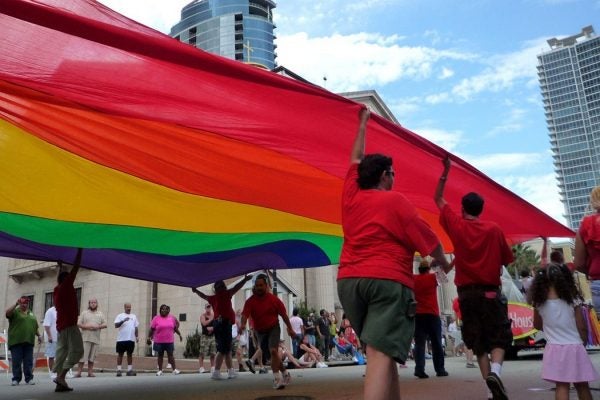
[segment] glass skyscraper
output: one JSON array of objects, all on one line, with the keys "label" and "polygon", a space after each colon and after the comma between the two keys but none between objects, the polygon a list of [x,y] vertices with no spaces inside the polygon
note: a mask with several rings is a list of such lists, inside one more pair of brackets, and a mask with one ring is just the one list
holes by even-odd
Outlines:
[{"label": "glass skyscraper", "polygon": [[272,11],[277,5],[274,0],[195,0],[183,7],[181,14],[181,20],[171,28],[170,36],[174,37],[181,41],[215,54],[240,61],[256,64],[272,70],[275,66],[275,58],[274,27]]},{"label": "glass skyscraper", "polygon": [[558,179],[561,198],[565,206],[567,222],[571,228],[577,229],[582,218],[586,214],[590,192],[595,186],[600,185],[600,37],[596,36],[592,26],[587,26],[578,34],[562,39],[553,38],[547,41],[551,50],[538,55],[538,73],[556,172]]}]

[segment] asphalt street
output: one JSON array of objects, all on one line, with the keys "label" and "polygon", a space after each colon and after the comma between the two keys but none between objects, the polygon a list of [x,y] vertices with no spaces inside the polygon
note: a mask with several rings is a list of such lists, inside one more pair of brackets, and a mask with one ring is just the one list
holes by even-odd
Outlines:
[{"label": "asphalt street", "polygon": [[[237,379],[218,381],[211,380],[209,375],[190,371],[177,375],[167,373],[159,377],[151,373],[140,373],[134,377],[115,377],[114,372],[97,373],[97,378],[70,379],[69,383],[76,390],[65,393],[54,393],[54,387],[46,372],[38,372],[34,379],[36,384],[32,386],[27,385],[11,386],[10,379],[4,373],[0,378],[0,399],[20,400],[71,399],[93,400],[132,399],[147,400],[170,399],[185,400],[200,399],[207,400],[218,399],[223,400],[286,399],[301,400],[305,398],[324,400],[361,399],[365,366],[342,366],[319,369],[291,370],[292,383],[283,390],[277,391],[271,388],[271,374],[255,375],[248,372],[240,373]],[[477,369],[467,369],[463,358],[446,358],[446,367],[451,376],[436,378],[430,360],[427,361],[426,371],[431,377],[427,379],[418,379],[413,376],[414,363],[410,360],[406,369],[399,369],[402,399],[437,400],[444,399],[457,400],[486,399],[486,389]],[[553,399],[552,384],[540,379],[541,354],[537,352],[505,363],[502,377],[511,400],[532,400]],[[600,370],[600,351],[589,353],[595,366]],[[600,381],[592,383],[594,399],[600,399]],[[576,394],[572,391],[571,398],[576,399]]]}]

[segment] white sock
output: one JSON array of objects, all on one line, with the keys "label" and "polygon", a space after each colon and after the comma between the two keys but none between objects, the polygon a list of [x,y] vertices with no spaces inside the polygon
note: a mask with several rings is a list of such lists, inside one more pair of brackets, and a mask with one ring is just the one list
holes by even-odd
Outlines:
[{"label": "white sock", "polygon": [[133,367],[131,366],[133,365],[128,365],[127,370],[130,371],[131,371]]},{"label": "white sock", "polygon": [[117,365],[117,371],[121,371],[122,368],[120,364],[118,367]]},{"label": "white sock", "polygon": [[491,363],[491,372],[493,372],[499,376],[501,375],[502,365],[503,364],[497,363]]}]

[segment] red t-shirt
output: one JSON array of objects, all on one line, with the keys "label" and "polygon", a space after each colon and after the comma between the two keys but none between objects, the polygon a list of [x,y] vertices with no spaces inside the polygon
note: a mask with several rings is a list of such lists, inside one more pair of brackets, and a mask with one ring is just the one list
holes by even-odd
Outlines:
[{"label": "red t-shirt", "polygon": [[595,214],[584,217],[580,225],[579,234],[586,248],[588,273],[592,280],[600,280],[600,214]]},{"label": "red t-shirt", "polygon": [[419,217],[415,208],[403,195],[397,192],[372,189],[362,191],[357,184],[358,164],[352,163],[345,180],[342,201],[342,222],[344,234],[344,239],[337,279],[364,277],[393,280],[413,289],[413,257],[416,250],[424,256],[430,254],[440,242],[427,223]]},{"label": "red t-shirt", "polygon": [[264,332],[269,330],[276,326],[279,322],[278,317],[286,314],[285,306],[279,298],[271,293],[267,292],[264,296],[253,295],[246,300],[242,313],[247,318],[251,318],[253,322],[255,331]]},{"label": "red t-shirt", "polygon": [[227,289],[218,292],[211,296],[208,296],[208,301],[211,305],[214,311],[214,318],[216,319],[220,316],[225,319],[228,319],[230,322],[235,323],[235,312],[233,309],[231,302],[232,295],[229,289]]},{"label": "red t-shirt", "polygon": [[57,313],[57,322],[56,320],[57,331],[60,331],[71,326],[76,326],[78,319],[77,299],[76,292],[73,285],[74,281],[74,278],[72,274],[68,274],[63,281],[63,282],[56,286],[53,293],[54,303]]},{"label": "red t-shirt", "polygon": [[428,314],[439,315],[439,308],[437,298],[437,289],[438,283],[435,274],[427,273],[429,274],[418,274],[414,276],[414,293],[417,303],[416,314]]},{"label": "red t-shirt", "polygon": [[505,238],[504,234],[496,223],[479,219],[471,220],[465,219],[453,212],[447,203],[443,208],[440,215],[440,223],[452,241],[455,251],[455,286],[460,286],[472,284],[500,286],[501,267],[513,261],[513,253]]}]

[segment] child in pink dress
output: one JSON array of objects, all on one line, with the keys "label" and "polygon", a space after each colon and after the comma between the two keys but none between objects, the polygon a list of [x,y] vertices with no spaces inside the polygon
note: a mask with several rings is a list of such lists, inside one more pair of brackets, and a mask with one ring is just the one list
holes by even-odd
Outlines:
[{"label": "child in pink dress", "polygon": [[599,379],[599,375],[592,364],[584,346],[587,338],[587,327],[581,309],[581,300],[576,288],[572,274],[566,266],[552,263],[545,268],[537,272],[532,285],[532,301],[534,308],[534,328],[544,331],[547,342],[543,355],[542,378],[556,384],[555,400],[569,400],[569,384],[574,383],[579,400],[591,400],[592,396],[589,387],[589,382]]}]

